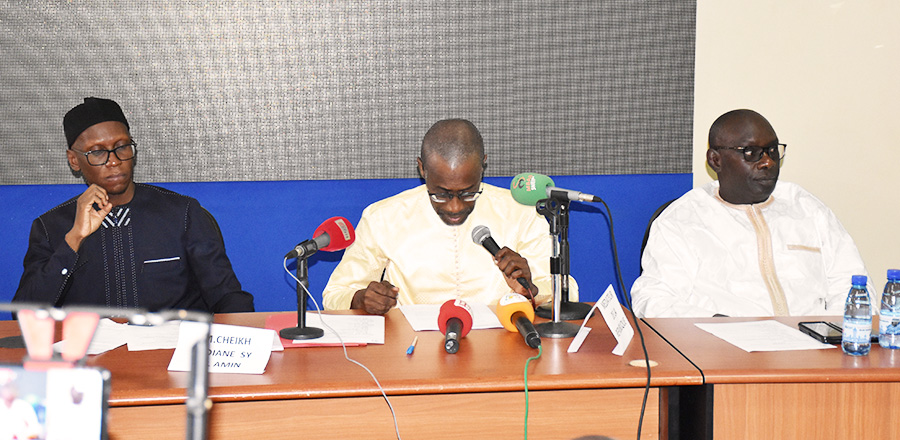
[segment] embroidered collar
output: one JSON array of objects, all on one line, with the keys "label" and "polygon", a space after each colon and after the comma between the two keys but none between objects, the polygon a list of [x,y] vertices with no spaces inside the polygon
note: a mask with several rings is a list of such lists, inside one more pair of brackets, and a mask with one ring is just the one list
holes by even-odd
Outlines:
[{"label": "embroidered collar", "polygon": [[752,204],[733,204],[724,200],[721,196],[719,192],[719,188],[716,188],[715,194],[715,198],[720,202],[726,206],[733,209],[743,210],[747,210],[751,207],[757,207],[758,209],[762,209],[770,205],[774,202],[774,196],[770,195],[766,200],[760,203]]},{"label": "embroidered collar", "polygon": [[104,219],[101,225],[105,228],[111,228],[128,226],[130,222],[130,207],[126,206],[118,206],[113,209]]}]

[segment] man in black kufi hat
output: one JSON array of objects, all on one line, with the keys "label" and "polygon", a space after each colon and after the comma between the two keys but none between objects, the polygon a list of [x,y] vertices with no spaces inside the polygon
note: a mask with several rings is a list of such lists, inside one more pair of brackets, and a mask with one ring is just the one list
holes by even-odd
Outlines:
[{"label": "man in black kufi hat", "polygon": [[68,145],[67,158],[70,168],[81,175],[88,187],[84,192],[43,214],[33,222],[21,280],[13,301],[65,305],[94,305],[124,308],[204,310],[215,313],[253,311],[253,296],[242,290],[225,251],[224,243],[215,220],[195,199],[159,187],[134,183],[133,176],[138,148],[130,133],[130,127],[120,106],[113,100],[90,97],[70,110],[64,117],[63,124]]}]

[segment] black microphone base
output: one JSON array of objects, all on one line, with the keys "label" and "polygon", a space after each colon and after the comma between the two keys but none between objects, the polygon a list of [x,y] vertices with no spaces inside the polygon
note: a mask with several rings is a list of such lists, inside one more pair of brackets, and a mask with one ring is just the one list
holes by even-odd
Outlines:
[{"label": "black microphone base", "polygon": [[290,340],[296,340],[315,339],[324,336],[324,330],[313,327],[294,327],[290,328],[285,328],[279,331],[280,337]]},{"label": "black microphone base", "polygon": [[[593,306],[589,303],[573,302],[566,301],[560,303],[560,320],[564,321],[577,320],[582,320],[587,316]],[[552,310],[552,302],[548,302],[538,306],[535,310],[535,314],[540,317],[548,319],[552,319],[553,315]]]},{"label": "black microphone base", "polygon": [[545,337],[553,339],[557,339],[573,337],[578,333],[579,326],[575,324],[567,322],[551,322],[538,323],[534,325],[541,337]]}]

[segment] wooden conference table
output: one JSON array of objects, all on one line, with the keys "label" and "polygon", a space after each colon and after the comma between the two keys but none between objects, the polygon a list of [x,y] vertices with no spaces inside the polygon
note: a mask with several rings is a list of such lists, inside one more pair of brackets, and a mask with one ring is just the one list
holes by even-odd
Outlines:
[{"label": "wooden conference table", "polygon": [[[755,319],[775,319],[794,328],[801,321],[826,320],[840,324],[842,317],[729,318],[687,319],[665,318],[644,319],[649,325],[676,347],[702,371],[706,385],[692,397],[708,410],[681,415],[692,423],[685,428],[692,434],[681,433],[683,438],[748,439],[900,439],[900,426],[896,423],[900,406],[900,350],[882,349],[876,342],[868,356],[858,357],[843,354],[841,349],[749,353],[696,327],[695,322],[734,322]],[[878,328],[875,316],[874,329]]]},{"label": "wooden conference table", "polygon": [[[526,360],[538,352],[526,346],[520,335],[501,329],[475,330],[462,340],[460,352],[451,356],[443,351],[443,335],[438,332],[420,332],[415,354],[407,357],[406,350],[416,334],[398,309],[386,314],[385,344],[346,348],[350,357],[371,369],[389,397],[395,411],[401,436],[406,439],[521,438],[524,430],[525,401],[523,377]],[[362,368],[347,361],[340,347],[292,348],[273,353],[263,375],[211,374],[209,394],[214,403],[210,416],[210,439],[279,438],[389,439],[396,437],[390,411],[373,380]],[[529,435],[533,438],[570,439],[588,435],[604,435],[617,438],[635,438],[646,378],[646,369],[629,364],[644,357],[637,335],[622,357],[610,354],[616,342],[598,315],[588,323],[592,330],[578,353],[566,353],[571,339],[543,339],[543,356],[529,365]],[[135,439],[184,438],[185,426],[185,389],[188,373],[166,371],[173,350],[130,352],[124,346],[89,359],[87,364],[107,368],[112,374],[109,421],[110,439]],[[665,434],[665,410],[660,420],[660,387],[702,384],[700,372],[659,336],[644,326],[648,356],[655,361],[641,438],[653,439]],[[218,323],[263,327],[267,313],[216,315]],[[25,349],[0,349],[0,362],[18,362],[25,356]],[[20,334],[16,322],[0,322],[0,337]]]}]

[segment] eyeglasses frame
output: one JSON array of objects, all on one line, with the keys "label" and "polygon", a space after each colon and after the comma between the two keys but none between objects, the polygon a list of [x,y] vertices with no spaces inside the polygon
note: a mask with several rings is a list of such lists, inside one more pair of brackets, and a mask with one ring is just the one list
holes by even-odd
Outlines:
[{"label": "eyeglasses frame", "polygon": [[[782,160],[786,155],[787,144],[783,143],[776,143],[776,144],[764,147],[754,146],[735,146],[731,147],[725,146],[712,146],[711,149],[718,150],[724,149],[733,150],[738,150],[742,152],[742,156],[745,161],[752,163],[758,162],[763,158],[763,154],[767,155],[776,162]],[[747,154],[747,150],[752,148],[759,148],[761,152],[759,156],[756,160],[751,160]],[[772,155],[768,152],[773,151],[778,152],[778,147],[782,147],[782,152],[779,158],[772,157]]]},{"label": "eyeglasses frame", "polygon": [[[476,201],[483,192],[484,191],[483,182],[479,183],[480,191],[472,191],[449,193],[435,193],[427,192],[432,201],[436,203],[449,203],[454,197],[458,198],[463,202],[470,203]],[[446,196],[446,200],[442,199]],[[466,198],[472,198],[469,200]]]},{"label": "eyeglasses frame", "polygon": [[[130,142],[114,148],[110,150],[102,149],[87,151],[82,151],[72,148],[69,149],[83,155],[90,166],[103,166],[107,164],[111,154],[115,154],[117,159],[120,161],[126,161],[133,160],[137,154],[137,142],[133,140]],[[97,152],[106,152],[106,159],[101,163],[98,164],[92,163],[90,157]],[[132,147],[134,151],[134,155],[130,158],[124,159],[119,156],[118,151],[126,147]]]}]

